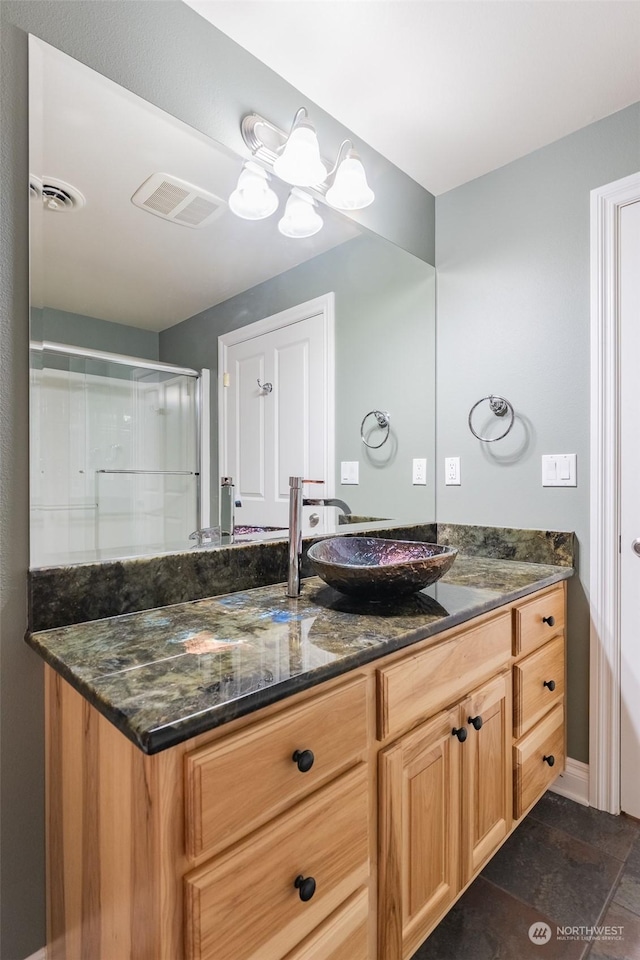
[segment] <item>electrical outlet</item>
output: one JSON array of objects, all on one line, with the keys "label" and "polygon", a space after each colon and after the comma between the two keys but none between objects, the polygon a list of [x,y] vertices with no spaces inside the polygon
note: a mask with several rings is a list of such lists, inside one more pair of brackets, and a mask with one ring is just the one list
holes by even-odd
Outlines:
[{"label": "electrical outlet", "polygon": [[414,458],[413,461],[412,481],[413,485],[427,485],[427,480],[426,474],[427,468],[427,462],[426,458]]},{"label": "electrical outlet", "polygon": [[447,457],[445,460],[445,485],[461,485],[460,472],[460,457]]}]

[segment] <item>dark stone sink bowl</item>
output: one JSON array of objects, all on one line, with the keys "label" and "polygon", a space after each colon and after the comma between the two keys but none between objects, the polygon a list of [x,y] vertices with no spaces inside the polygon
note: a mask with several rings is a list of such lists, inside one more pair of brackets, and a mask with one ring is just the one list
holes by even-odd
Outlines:
[{"label": "dark stone sink bowl", "polygon": [[310,564],[318,575],[330,586],[349,596],[367,600],[383,600],[410,595],[437,581],[449,570],[457,554],[457,550],[449,547],[431,543],[367,537],[336,537],[317,542],[310,547],[307,554]]}]

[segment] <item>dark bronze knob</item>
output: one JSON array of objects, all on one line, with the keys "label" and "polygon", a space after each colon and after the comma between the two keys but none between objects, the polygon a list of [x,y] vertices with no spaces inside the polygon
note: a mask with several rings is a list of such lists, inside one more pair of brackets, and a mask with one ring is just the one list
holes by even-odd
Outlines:
[{"label": "dark bronze knob", "polygon": [[482,727],[483,723],[482,717],[479,715],[475,717],[468,717],[468,723],[472,725],[474,729],[479,731]]},{"label": "dark bronze knob", "polygon": [[314,753],[310,750],[305,750],[301,751],[297,750],[292,754],[292,759],[297,765],[300,772],[305,773],[311,769],[314,763]]},{"label": "dark bronze knob", "polygon": [[546,687],[552,692],[556,689],[556,684],[554,680],[550,680],[548,681],[544,681],[543,686]]},{"label": "dark bronze knob", "polygon": [[550,767],[553,767],[555,762],[555,758],[552,754],[547,756],[543,756],[543,761],[547,763]]},{"label": "dark bronze knob", "polygon": [[458,728],[452,728],[452,735],[455,735],[462,744],[467,738],[467,731],[466,727],[462,727]]},{"label": "dark bronze knob", "polygon": [[551,616],[542,618],[542,621],[552,627],[555,625],[555,618],[551,615]]},{"label": "dark bronze knob", "polygon": [[303,902],[307,902],[314,896],[316,889],[316,880],[312,877],[304,878],[302,874],[295,878],[294,885],[296,889],[298,889],[300,898]]}]

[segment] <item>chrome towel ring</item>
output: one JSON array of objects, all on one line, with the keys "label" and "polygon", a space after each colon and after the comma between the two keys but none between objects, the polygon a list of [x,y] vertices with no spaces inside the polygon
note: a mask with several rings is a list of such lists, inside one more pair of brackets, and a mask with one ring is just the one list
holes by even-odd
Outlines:
[{"label": "chrome towel ring", "polygon": [[[369,449],[378,449],[385,444],[389,437],[390,429],[390,416],[388,412],[376,410],[371,410],[363,418],[361,423],[360,432],[362,441]],[[381,442],[377,444],[370,443],[365,439],[364,432],[364,426],[366,421],[370,416],[374,416],[380,429],[385,430],[386,428],[386,433]]]},{"label": "chrome towel ring", "polygon": [[[513,426],[515,418],[514,408],[510,402],[503,397],[494,395],[490,395],[482,398],[473,405],[469,413],[468,420],[469,429],[476,438],[481,441],[487,443],[494,442],[502,439],[507,436]],[[498,417],[504,417],[508,412],[510,416],[509,424],[504,432],[498,436],[490,438],[481,436],[475,431],[472,422],[472,416],[476,408],[482,403],[489,400],[489,406],[492,412]]]}]

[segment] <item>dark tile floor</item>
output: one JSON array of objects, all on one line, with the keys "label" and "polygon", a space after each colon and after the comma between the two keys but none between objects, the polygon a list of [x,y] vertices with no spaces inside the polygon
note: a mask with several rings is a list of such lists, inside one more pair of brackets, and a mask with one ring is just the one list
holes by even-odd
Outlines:
[{"label": "dark tile floor", "polygon": [[[584,806],[547,792],[411,960],[588,960],[640,960],[640,823],[623,816],[618,818]],[[617,927],[608,934],[621,939],[604,939],[604,930],[594,939],[589,939],[589,931],[567,931],[565,940],[559,927]],[[529,928],[545,924],[551,929],[547,941],[531,941]]]}]

